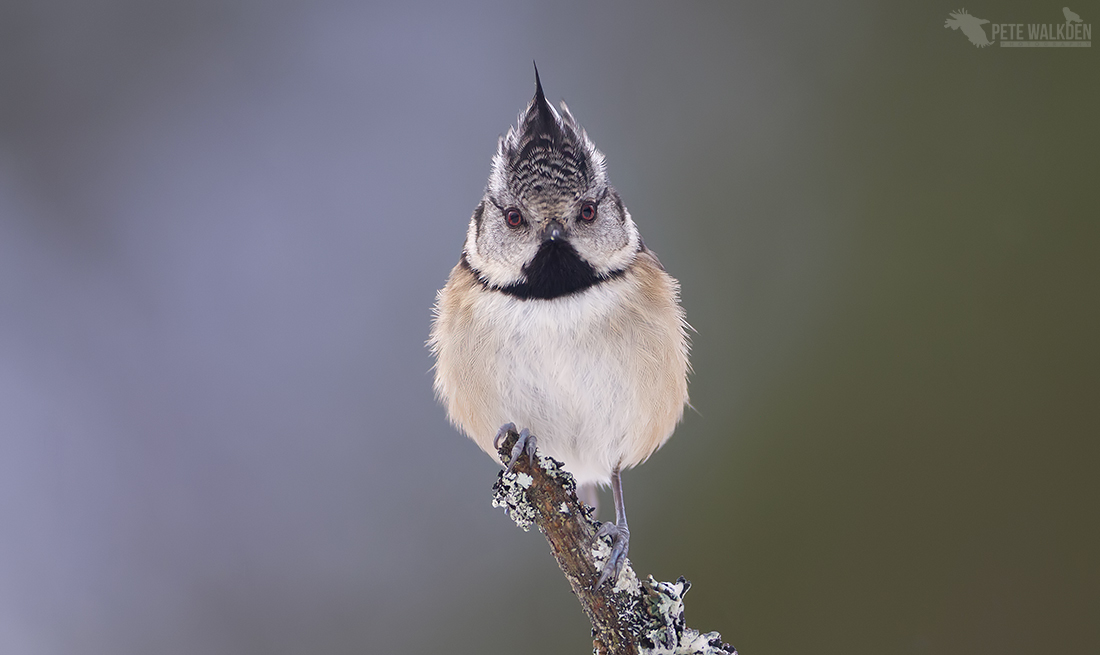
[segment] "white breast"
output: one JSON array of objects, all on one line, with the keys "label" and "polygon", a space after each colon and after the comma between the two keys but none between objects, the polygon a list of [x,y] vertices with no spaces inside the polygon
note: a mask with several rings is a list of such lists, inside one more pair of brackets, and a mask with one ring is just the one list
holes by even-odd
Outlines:
[{"label": "white breast", "polygon": [[631,362],[637,355],[629,333],[614,329],[616,314],[621,312],[619,283],[599,285],[582,293],[550,301],[524,301],[500,293],[482,294],[475,312],[493,316],[496,330],[496,424],[511,422],[530,429],[544,453],[564,462],[580,483],[607,480],[615,467],[631,456],[633,435],[639,434],[639,420],[646,413],[637,405],[640,395],[635,387],[642,382],[632,375]]}]

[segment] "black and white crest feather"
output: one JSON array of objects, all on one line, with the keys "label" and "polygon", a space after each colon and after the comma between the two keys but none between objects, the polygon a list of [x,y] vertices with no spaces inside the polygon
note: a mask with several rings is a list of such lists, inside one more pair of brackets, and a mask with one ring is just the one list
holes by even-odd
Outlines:
[{"label": "black and white crest feather", "polygon": [[581,191],[606,182],[604,158],[577,123],[563,101],[560,114],[547,100],[536,68],[536,94],[526,109],[519,117],[518,123],[500,140],[490,179],[490,192],[495,192],[494,185],[506,183],[514,194],[528,201],[571,199],[579,197]]}]

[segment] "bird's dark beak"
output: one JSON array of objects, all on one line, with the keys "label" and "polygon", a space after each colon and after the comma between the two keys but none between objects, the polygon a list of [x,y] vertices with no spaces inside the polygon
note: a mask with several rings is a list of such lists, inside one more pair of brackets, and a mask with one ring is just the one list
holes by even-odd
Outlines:
[{"label": "bird's dark beak", "polygon": [[554,242],[564,240],[566,235],[565,227],[562,223],[555,219],[550,221],[542,230],[540,234],[541,238],[545,242],[549,241]]}]

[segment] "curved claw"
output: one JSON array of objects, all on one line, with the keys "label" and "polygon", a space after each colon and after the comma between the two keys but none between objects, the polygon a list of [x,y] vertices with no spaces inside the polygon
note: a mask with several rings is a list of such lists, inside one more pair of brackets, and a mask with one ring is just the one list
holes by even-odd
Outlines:
[{"label": "curved claw", "polygon": [[494,438],[493,444],[495,449],[499,450],[500,443],[509,433],[513,433],[517,431],[515,424],[510,422],[503,425],[499,428],[498,432]]},{"label": "curved claw", "polygon": [[596,534],[597,539],[607,536],[611,536],[612,540],[611,550],[604,564],[602,573],[596,585],[597,590],[608,580],[616,580],[625,565],[629,548],[629,530],[624,521],[621,525],[608,522],[601,525]]},{"label": "curved claw", "polygon": [[536,462],[535,457],[537,440],[535,436],[530,433],[529,429],[525,428],[519,432],[518,438],[512,450],[510,460],[506,468],[506,472],[511,472],[520,455],[526,452],[529,460],[533,465]]}]

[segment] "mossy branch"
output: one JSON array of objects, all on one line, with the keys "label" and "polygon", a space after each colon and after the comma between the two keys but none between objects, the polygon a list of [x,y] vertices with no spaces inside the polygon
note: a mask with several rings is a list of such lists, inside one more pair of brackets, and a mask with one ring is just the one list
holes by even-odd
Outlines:
[{"label": "mossy branch", "polygon": [[[574,478],[555,459],[538,454],[534,463],[525,455],[520,456],[511,473],[501,472],[494,487],[493,505],[505,508],[511,518],[525,530],[536,524],[549,543],[553,554],[592,625],[594,654],[600,655],[736,655],[736,650],[723,642],[717,632],[702,634],[685,626],[683,598],[691,584],[682,577],[673,583],[657,581],[651,576],[640,582],[628,561],[616,580],[611,580],[598,590],[595,586],[610,550],[610,537],[595,539],[599,524],[590,517],[591,509],[578,500]],[[503,463],[509,460],[518,435],[510,432],[500,445],[499,454]]]}]

